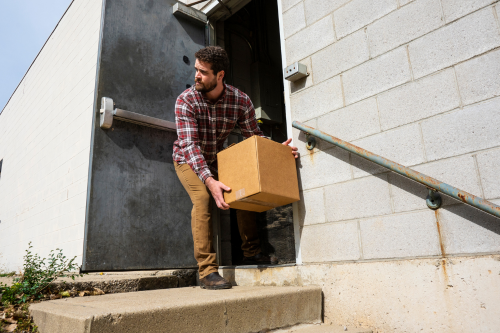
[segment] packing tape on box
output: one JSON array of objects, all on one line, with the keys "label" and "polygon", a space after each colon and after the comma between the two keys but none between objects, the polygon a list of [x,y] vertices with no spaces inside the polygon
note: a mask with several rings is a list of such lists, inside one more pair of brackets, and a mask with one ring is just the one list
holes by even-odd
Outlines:
[{"label": "packing tape on box", "polygon": [[245,194],[245,189],[243,188],[240,190],[236,191],[236,201],[245,202],[261,206],[269,207],[273,207],[274,208],[279,206],[279,205],[272,202],[268,202],[257,200],[252,199],[248,198],[244,198]]},{"label": "packing tape on box", "polygon": [[270,207],[274,208],[280,206],[279,204],[272,203],[256,200],[249,198],[245,198],[245,188],[243,188],[235,192],[236,200],[236,201],[243,202],[245,202],[262,206]]},{"label": "packing tape on box", "polygon": [[274,208],[280,206],[279,204],[278,204],[256,200],[249,198],[242,198],[237,200],[239,202],[245,202],[262,206],[270,207]]}]

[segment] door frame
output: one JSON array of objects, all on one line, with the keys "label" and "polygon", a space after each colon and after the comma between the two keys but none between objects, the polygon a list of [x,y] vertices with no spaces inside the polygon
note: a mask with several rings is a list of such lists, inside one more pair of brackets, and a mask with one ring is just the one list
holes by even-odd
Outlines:
[{"label": "door frame", "polygon": [[[293,209],[293,219],[294,235],[296,264],[301,265],[302,263],[300,242],[301,238],[301,229],[299,219],[299,209],[298,202],[294,202],[292,205]],[[210,36],[210,45],[216,45],[216,41],[215,28],[217,21],[211,21],[210,18],[213,18],[215,13],[221,11],[226,11],[218,2],[214,1],[201,10],[209,17],[209,21],[207,24]],[[292,120],[290,96],[290,82],[283,78],[285,106],[286,128],[288,138],[293,138],[292,131]],[[285,46],[285,42],[283,20],[283,14],[281,0],[274,0],[277,2],[278,10],[279,29],[280,39],[280,44],[282,64],[285,68],[287,66]],[[217,250],[218,258],[220,258],[220,235],[216,238],[219,242]],[[217,213],[217,222],[214,223],[214,241],[215,245],[215,233],[216,229],[215,225],[220,223]],[[245,4],[251,1],[242,0]],[[292,144],[300,144],[300,142],[294,143],[292,139]],[[220,233],[220,228],[218,225],[217,229]]]}]

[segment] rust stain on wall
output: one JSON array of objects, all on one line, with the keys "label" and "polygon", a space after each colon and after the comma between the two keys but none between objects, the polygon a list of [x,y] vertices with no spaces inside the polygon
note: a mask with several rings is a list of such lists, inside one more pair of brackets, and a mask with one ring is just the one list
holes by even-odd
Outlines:
[{"label": "rust stain on wall", "polygon": [[308,150],[308,154],[310,159],[313,164],[314,162],[314,154],[313,150]]},{"label": "rust stain on wall", "polygon": [[[446,266],[446,259],[442,259],[441,263],[443,268],[443,273],[445,281],[445,284],[448,284],[449,278]],[[446,288],[445,289],[446,291]]]},{"label": "rust stain on wall", "polygon": [[441,265],[443,269],[443,272],[445,284],[448,284],[449,278],[446,265],[447,264],[446,259],[446,253],[445,248],[443,242],[440,224],[439,214],[439,210],[435,210],[436,223],[437,227],[438,234],[440,247],[443,259],[441,261]]},{"label": "rust stain on wall", "polygon": [[441,251],[443,257],[446,257],[446,254],[442,238],[441,230],[440,226],[439,217],[439,210],[435,210],[436,221],[438,234]]}]

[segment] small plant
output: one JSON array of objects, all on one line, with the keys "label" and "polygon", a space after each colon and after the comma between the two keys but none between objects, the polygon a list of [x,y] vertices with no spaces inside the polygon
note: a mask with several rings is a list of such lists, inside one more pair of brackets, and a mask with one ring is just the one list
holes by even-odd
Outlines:
[{"label": "small plant", "polygon": [[[0,333],[5,327],[8,332],[14,330],[17,332],[38,332],[38,328],[33,322],[28,310],[29,303],[40,300],[44,297],[43,293],[53,281],[60,277],[70,276],[74,280],[76,276],[83,276],[83,274],[75,274],[67,275],[68,272],[76,270],[78,267],[74,262],[76,258],[68,259],[63,255],[61,249],[52,250],[47,258],[42,258],[37,254],[31,252],[32,247],[31,241],[24,257],[23,271],[20,278],[14,278],[13,285],[10,286],[0,283]],[[15,274],[10,273],[1,275],[12,276]]]},{"label": "small plant", "polygon": [[[20,278],[15,278],[13,285],[9,287],[4,284],[0,284],[1,301],[5,306],[13,304],[19,304],[24,303],[30,300],[36,300],[42,298],[42,291],[46,288],[55,280],[60,277],[64,277],[69,276],[65,273],[78,269],[78,265],[74,263],[76,257],[69,260],[63,255],[61,249],[52,250],[47,258],[42,258],[37,254],[31,252],[32,246],[31,241],[24,257],[23,273]],[[76,274],[71,274],[70,277],[74,280]],[[77,274],[77,276],[82,276],[82,274]]]}]

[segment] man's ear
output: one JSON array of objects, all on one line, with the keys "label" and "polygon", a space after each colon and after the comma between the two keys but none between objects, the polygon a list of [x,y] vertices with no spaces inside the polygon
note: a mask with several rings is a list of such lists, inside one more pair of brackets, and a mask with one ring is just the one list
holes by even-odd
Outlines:
[{"label": "man's ear", "polygon": [[219,73],[217,75],[217,80],[220,81],[218,80],[223,80],[224,76],[225,76],[225,72],[222,70],[223,71],[219,71]]}]

